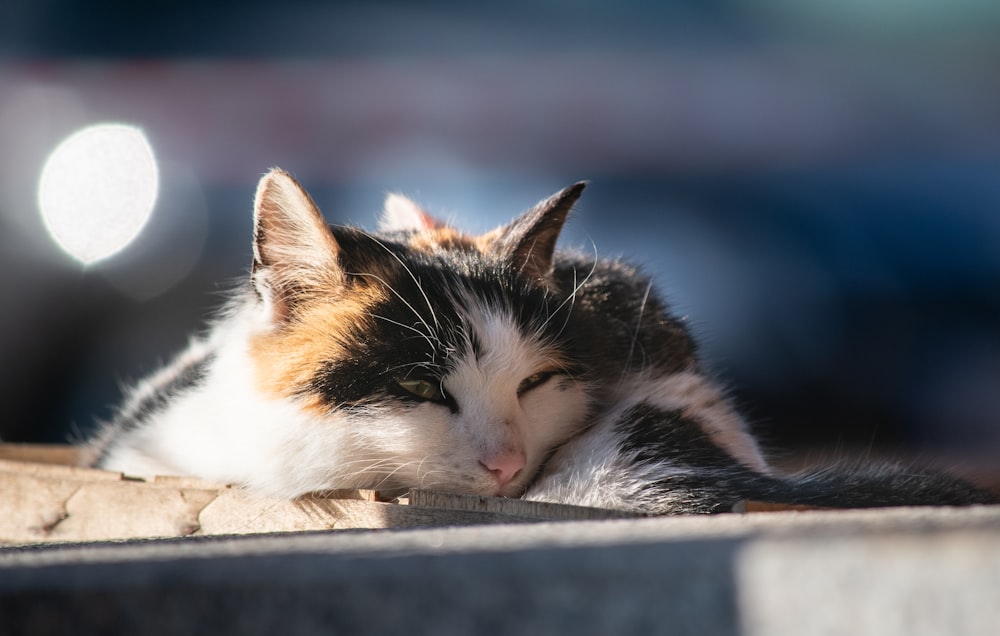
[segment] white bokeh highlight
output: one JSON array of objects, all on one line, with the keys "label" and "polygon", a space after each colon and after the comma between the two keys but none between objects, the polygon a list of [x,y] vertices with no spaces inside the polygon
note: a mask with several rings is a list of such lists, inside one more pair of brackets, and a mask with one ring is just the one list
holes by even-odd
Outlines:
[{"label": "white bokeh highlight", "polygon": [[91,264],[114,255],[130,243],[144,227],[154,209],[159,187],[159,172],[151,146],[141,130],[133,126],[104,123],[83,128],[65,139],[49,155],[42,170],[38,188],[38,204],[47,232],[62,250],[83,264]]}]

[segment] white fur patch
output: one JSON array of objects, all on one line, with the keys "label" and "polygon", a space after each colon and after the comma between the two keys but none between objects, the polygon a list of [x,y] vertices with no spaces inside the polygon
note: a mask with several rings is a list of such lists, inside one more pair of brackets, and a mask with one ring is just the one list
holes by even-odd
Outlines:
[{"label": "white fur patch", "polygon": [[503,451],[523,451],[528,459],[522,475],[506,488],[503,495],[517,494],[534,474],[552,447],[569,437],[583,426],[589,405],[584,388],[564,376],[556,376],[534,389],[518,395],[519,383],[532,374],[552,369],[551,353],[533,337],[524,335],[511,316],[479,306],[470,298],[466,305],[473,308],[469,313],[469,329],[475,332],[481,349],[480,356],[469,354],[454,362],[454,369],[444,380],[445,388],[461,405],[456,424],[482,458]]},{"label": "white fur patch", "polygon": [[336,449],[340,446],[335,427],[326,426],[288,401],[263,397],[254,388],[253,366],[247,350],[250,333],[259,319],[249,307],[216,330],[222,338],[203,384],[174,398],[169,408],[154,414],[137,428],[112,441],[104,466],[133,475],[148,476],[163,474],[196,475],[205,479],[242,484],[264,493],[289,497],[323,486],[323,479],[308,464],[289,465],[296,460],[304,440],[312,440],[317,446]]},{"label": "white fur patch", "polygon": [[[334,409],[323,415],[299,407],[295,400],[270,397],[259,394],[247,345],[253,333],[265,327],[259,303],[253,299],[215,328],[218,341],[210,343],[215,354],[204,383],[173,398],[169,407],[110,441],[104,467],[138,476],[165,474],[196,475],[204,479],[241,484],[260,493],[290,498],[311,491],[339,488],[419,487],[483,494],[520,495],[552,447],[572,435],[583,423],[588,406],[584,388],[564,378],[554,378],[519,397],[516,390],[523,379],[552,365],[543,347],[521,334],[512,317],[478,308],[469,314],[469,328],[475,331],[482,347],[482,356],[465,355],[452,361],[454,370],[444,378],[445,388],[462,407],[457,415],[441,404],[388,404],[350,412]],[[499,452],[523,450],[527,463],[521,474],[498,492],[495,477],[479,462]],[[153,392],[167,383],[176,363],[137,388],[138,392]],[[203,354],[207,343],[198,342],[180,360]]]}]

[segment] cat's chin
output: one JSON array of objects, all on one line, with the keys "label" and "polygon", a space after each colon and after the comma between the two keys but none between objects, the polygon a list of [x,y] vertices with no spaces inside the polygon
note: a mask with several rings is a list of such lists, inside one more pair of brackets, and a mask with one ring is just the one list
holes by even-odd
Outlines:
[{"label": "cat's chin", "polygon": [[471,484],[448,484],[424,485],[419,489],[455,494],[475,496],[484,496],[508,498],[520,498],[526,491],[526,486],[523,484],[508,484],[499,488],[494,485],[488,487]]},{"label": "cat's chin", "polygon": [[518,482],[505,484],[502,486],[493,485],[478,489],[470,489],[467,494],[507,498],[520,498],[526,491],[528,485]]},{"label": "cat's chin", "polygon": [[494,492],[490,496],[510,498],[520,498],[525,492],[527,488],[523,485],[515,485],[517,486],[510,487],[510,486],[498,489]]},{"label": "cat's chin", "polygon": [[510,498],[517,498],[524,492],[524,488],[491,488],[459,487],[437,487],[429,489],[455,494],[459,494],[477,496],[501,497]]}]

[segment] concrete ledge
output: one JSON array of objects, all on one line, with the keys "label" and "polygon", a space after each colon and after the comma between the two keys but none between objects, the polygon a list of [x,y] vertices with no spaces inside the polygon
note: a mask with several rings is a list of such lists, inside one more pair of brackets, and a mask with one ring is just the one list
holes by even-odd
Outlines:
[{"label": "concrete ledge", "polygon": [[0,633],[167,633],[300,634],[343,633],[802,634],[998,634],[1000,624],[1000,506],[961,509],[921,508],[862,511],[780,513],[447,528],[422,530],[307,533],[229,538],[216,537],[0,549]]}]

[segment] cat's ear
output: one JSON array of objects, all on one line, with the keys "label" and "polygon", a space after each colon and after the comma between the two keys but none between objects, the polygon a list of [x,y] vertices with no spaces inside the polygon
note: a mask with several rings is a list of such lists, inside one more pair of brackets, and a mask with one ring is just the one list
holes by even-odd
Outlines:
[{"label": "cat's ear", "polygon": [[442,228],[446,226],[444,222],[437,219],[424,210],[421,206],[410,199],[400,194],[390,193],[385,200],[383,212],[379,224],[379,229],[383,231],[422,231]]},{"label": "cat's ear", "polygon": [[510,262],[513,266],[531,277],[548,283],[552,269],[555,247],[558,237],[572,207],[588,183],[578,182],[541,201],[511,223],[492,232],[486,236],[491,250]]},{"label": "cat's ear", "polygon": [[342,273],[338,263],[339,246],[317,207],[305,190],[285,171],[275,167],[259,181],[254,203],[253,283],[260,297],[271,306],[275,320],[282,320],[291,314],[296,304],[322,291],[327,291],[342,282]]}]

